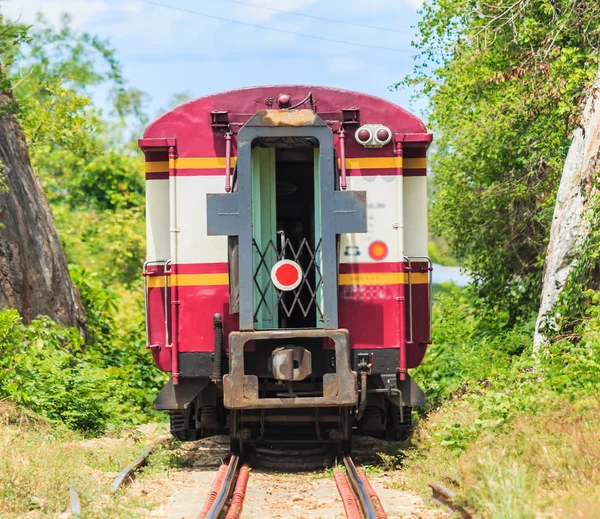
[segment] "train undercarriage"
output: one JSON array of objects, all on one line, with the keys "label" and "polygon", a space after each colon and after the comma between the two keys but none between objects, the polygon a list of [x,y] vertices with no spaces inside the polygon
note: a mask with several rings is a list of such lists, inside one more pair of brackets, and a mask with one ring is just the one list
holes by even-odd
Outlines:
[{"label": "train undercarriage", "polygon": [[[240,449],[244,445],[279,442],[308,443],[324,442],[338,444],[344,452],[350,452],[352,435],[365,435],[399,442],[410,436],[412,407],[423,404],[423,393],[408,374],[404,380],[390,367],[397,357],[397,350],[354,351],[349,348],[347,330],[333,330],[276,330],[257,332],[235,332],[230,335],[229,351],[220,355],[228,359],[229,369],[223,376],[214,369],[210,376],[180,379],[176,386],[171,381],[161,392],[157,400],[157,408],[169,410],[171,432],[180,441],[189,441],[215,435],[230,435],[233,448]],[[217,344],[212,357],[220,352],[221,348]],[[376,373],[383,370],[389,373]]]}]

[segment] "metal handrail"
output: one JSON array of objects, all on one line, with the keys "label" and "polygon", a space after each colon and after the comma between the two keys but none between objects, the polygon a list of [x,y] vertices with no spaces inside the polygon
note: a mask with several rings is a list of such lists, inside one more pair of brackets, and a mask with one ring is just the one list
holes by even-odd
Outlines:
[{"label": "metal handrail", "polygon": [[228,130],[225,134],[226,149],[225,172],[226,181],[225,184],[225,190],[228,194],[232,190],[231,185],[231,146],[232,132]]},{"label": "metal handrail", "polygon": [[339,133],[340,156],[341,170],[341,179],[340,186],[341,190],[347,190],[347,183],[346,160],[345,137],[345,131],[342,126]]},{"label": "metal handrail", "polygon": [[[433,269],[433,264],[431,259],[427,256],[404,256],[404,260],[409,264],[408,275],[408,288],[410,296],[409,301],[409,342],[413,343],[413,308],[412,285],[411,275],[412,271],[412,262],[421,260],[425,260],[428,264],[427,272],[431,273]],[[431,274],[428,274],[428,310],[429,314],[428,331],[428,342],[430,342],[432,338],[432,278]]]},{"label": "metal handrail", "polygon": [[154,345],[150,345],[150,331],[149,312],[148,289],[147,277],[157,274],[154,272],[149,272],[148,267],[152,265],[157,266],[164,266],[163,274],[164,278],[164,304],[165,326],[165,348],[168,344],[169,333],[168,320],[168,276],[171,274],[168,268],[171,263],[171,260],[149,260],[144,262],[143,267],[144,291],[144,306],[146,330],[146,347],[151,349]]},{"label": "metal handrail", "polygon": [[411,274],[412,268],[411,264],[411,260],[408,256],[403,256],[405,262],[409,263],[408,274],[408,281],[409,303],[409,342],[412,343],[413,341],[413,311],[412,313],[413,308],[412,285]]}]

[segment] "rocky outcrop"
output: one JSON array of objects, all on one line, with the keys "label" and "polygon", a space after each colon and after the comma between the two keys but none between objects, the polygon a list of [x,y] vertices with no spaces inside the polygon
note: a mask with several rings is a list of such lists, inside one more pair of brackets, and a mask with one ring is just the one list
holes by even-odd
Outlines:
[{"label": "rocky outcrop", "polygon": [[538,348],[544,343],[545,338],[539,329],[545,318],[552,318],[549,314],[555,304],[576,259],[582,244],[589,231],[589,224],[586,212],[594,184],[594,180],[600,171],[600,69],[585,106],[579,128],[574,133],[573,140],[566,159],[559,187],[552,224],[543,277],[542,296],[534,340],[534,348]]},{"label": "rocky outcrop", "polygon": [[78,291],[71,281],[62,247],[54,223],[50,208],[38,178],[32,169],[24,135],[19,123],[7,107],[13,99],[8,95],[0,93],[0,166],[8,191],[0,194],[0,309],[17,308],[27,323],[39,315],[46,315],[64,325],[75,326],[82,332],[85,321],[85,315]]}]

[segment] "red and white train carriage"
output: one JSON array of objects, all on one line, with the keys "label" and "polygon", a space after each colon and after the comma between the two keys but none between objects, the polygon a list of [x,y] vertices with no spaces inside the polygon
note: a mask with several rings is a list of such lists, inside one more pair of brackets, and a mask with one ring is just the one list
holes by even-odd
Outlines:
[{"label": "red and white train carriage", "polygon": [[427,256],[427,206],[426,153],[432,137],[420,120],[393,103],[365,94],[314,86],[269,86],[243,89],[209,96],[181,105],[150,124],[139,144],[146,156],[147,202],[147,259],[145,267],[148,346],[158,367],[172,376],[156,399],[156,408],[170,411],[172,433],[182,440],[229,432],[234,442],[258,441],[271,438],[327,440],[349,442],[352,432],[395,438],[404,436],[410,426],[410,407],[423,403],[423,394],[406,371],[419,365],[430,341],[431,264]]}]

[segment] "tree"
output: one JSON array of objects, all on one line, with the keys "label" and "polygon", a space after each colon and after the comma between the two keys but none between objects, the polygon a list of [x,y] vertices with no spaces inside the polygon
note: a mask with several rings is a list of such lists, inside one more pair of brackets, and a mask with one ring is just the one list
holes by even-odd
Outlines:
[{"label": "tree", "polygon": [[[137,147],[133,148],[125,137],[145,119],[144,110],[145,94],[128,87],[123,79],[120,66],[109,43],[92,34],[79,32],[72,28],[69,15],[64,14],[58,27],[51,26],[39,14],[35,24],[28,29],[28,39],[23,38],[5,50],[2,56],[7,64],[7,82],[14,96],[13,111],[24,131],[32,163],[50,203],[69,264],[85,268],[88,276],[97,276],[109,285],[117,280],[129,283],[138,279],[144,252],[143,218],[144,200],[143,158]],[[93,104],[89,88],[103,84],[110,97],[104,111]],[[80,285],[82,280],[76,275],[76,280]]]},{"label": "tree", "polygon": [[417,85],[430,100],[430,125],[437,134],[437,151],[432,164],[435,187],[430,221],[435,233],[445,237],[456,256],[471,271],[480,295],[491,305],[499,304],[509,309],[512,321],[537,311],[544,260],[558,182],[574,128],[597,69],[600,34],[600,4],[595,0],[499,0],[493,3],[476,0],[451,1],[430,0],[425,3],[417,45],[421,52],[414,74],[401,84]]},{"label": "tree", "polygon": [[[4,192],[0,196],[0,217],[2,225],[0,232],[0,308],[11,307],[17,308],[28,323],[39,314],[47,315],[61,323],[83,329],[85,317],[78,291],[71,282],[64,254],[43,189],[31,166],[24,134],[20,125],[12,112],[16,104],[5,71],[6,64],[1,64],[0,70],[0,159],[3,169]],[[25,29],[4,24],[0,16],[0,50],[4,56],[25,38]]]},{"label": "tree", "polygon": [[[584,294],[587,288],[599,289],[597,277],[598,263],[597,230],[599,206],[596,195],[600,168],[600,68],[582,114],[581,126],[575,131],[562,174],[555,207],[544,271],[541,302],[537,320],[534,347],[539,348],[550,336],[567,332],[573,334],[574,324],[584,316],[589,300]],[[570,293],[564,293],[565,286]]]}]

